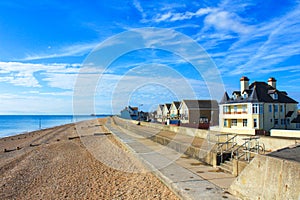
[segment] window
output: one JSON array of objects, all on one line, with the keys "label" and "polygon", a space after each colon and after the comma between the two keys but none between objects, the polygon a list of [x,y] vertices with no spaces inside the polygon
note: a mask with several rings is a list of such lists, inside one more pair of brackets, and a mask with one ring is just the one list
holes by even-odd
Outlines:
[{"label": "window", "polygon": [[278,105],[274,105],[274,112],[278,112]]},{"label": "window", "polygon": [[200,123],[208,123],[208,118],[206,117],[200,117]]},{"label": "window", "polygon": [[258,114],[259,112],[259,104],[253,104],[252,107],[252,113],[254,114]]},{"label": "window", "polygon": [[300,123],[296,123],[296,128],[299,129],[300,129]]},{"label": "window", "polygon": [[272,112],[272,105],[269,105],[269,112]]},{"label": "window", "polygon": [[280,112],[283,112],[283,105],[280,105]]},{"label": "window", "polygon": [[276,93],[273,94],[273,99],[277,100],[278,98],[278,94]]},{"label": "window", "polygon": [[228,125],[228,120],[226,119],[224,119],[224,127],[227,127]]},{"label": "window", "polygon": [[281,125],[282,125],[286,124],[283,122],[286,120],[282,119],[281,120]]},{"label": "window", "polygon": [[223,113],[225,114],[229,114],[230,112],[230,107],[228,106],[224,106],[223,109]]},{"label": "window", "polygon": [[257,128],[257,119],[253,119],[253,127],[256,128]]},{"label": "window", "polygon": [[247,105],[243,105],[242,108],[243,113],[247,113]]},{"label": "window", "polygon": [[243,119],[243,127],[247,127],[247,119]]},{"label": "window", "polygon": [[263,114],[264,110],[263,104],[260,104],[259,107],[259,113],[262,114]]},{"label": "window", "polygon": [[287,119],[286,122],[287,125],[291,124],[290,123],[290,119]]},{"label": "window", "polygon": [[274,119],[274,125],[278,125],[278,119]]},{"label": "window", "polygon": [[237,126],[237,119],[232,119],[231,122],[231,126]]},{"label": "window", "polygon": [[234,108],[234,113],[237,113],[237,105],[235,105]]},{"label": "window", "polygon": [[243,96],[243,98],[247,98],[248,97],[247,93],[244,93]]}]

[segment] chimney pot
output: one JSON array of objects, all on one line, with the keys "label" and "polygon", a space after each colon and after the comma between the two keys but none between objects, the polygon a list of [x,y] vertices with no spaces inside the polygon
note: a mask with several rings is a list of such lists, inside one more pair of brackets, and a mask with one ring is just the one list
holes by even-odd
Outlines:
[{"label": "chimney pot", "polygon": [[249,78],[245,76],[244,76],[240,79],[241,93],[242,94],[244,90],[248,90],[249,88]]},{"label": "chimney pot", "polygon": [[268,85],[272,86],[275,90],[276,88],[276,84],[277,80],[273,77],[270,77],[268,80]]}]

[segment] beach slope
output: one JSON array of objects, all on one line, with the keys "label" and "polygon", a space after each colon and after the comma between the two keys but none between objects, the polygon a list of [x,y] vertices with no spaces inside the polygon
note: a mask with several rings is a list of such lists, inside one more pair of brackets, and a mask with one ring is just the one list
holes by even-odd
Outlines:
[{"label": "beach slope", "polygon": [[[0,187],[0,199],[108,199],[178,199],[176,195],[172,192],[152,174],[142,169],[143,165],[128,152],[109,134],[98,134],[108,131],[102,126],[106,119],[100,119],[81,122],[80,126],[72,124],[66,125],[20,135],[0,139]],[[114,152],[105,151],[102,156],[113,160],[115,155],[127,155],[126,160],[127,163],[120,163],[131,167],[132,168],[137,168],[139,172],[145,171],[145,173],[132,173],[112,168],[96,159],[89,149],[83,144],[83,137],[86,144],[91,143],[95,146],[105,146],[106,148],[113,144],[119,146],[122,150],[124,154],[117,154]],[[80,128],[85,135],[78,137],[76,129]],[[96,153],[101,155],[101,150]],[[101,139],[105,135],[105,139]]]}]

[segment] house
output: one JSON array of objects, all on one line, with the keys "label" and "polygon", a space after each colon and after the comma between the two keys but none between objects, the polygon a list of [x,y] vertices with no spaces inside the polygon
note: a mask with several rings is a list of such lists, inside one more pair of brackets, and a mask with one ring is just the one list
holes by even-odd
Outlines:
[{"label": "house", "polygon": [[134,107],[128,106],[129,107],[125,107],[122,111],[121,109],[121,118],[128,119],[137,120],[138,118],[139,113],[138,112],[138,107]]},{"label": "house", "polygon": [[140,111],[138,115],[138,120],[140,121],[144,121],[148,122],[151,121],[150,118],[150,114],[151,113],[147,112]]},{"label": "house", "polygon": [[297,117],[292,120],[291,123],[295,124],[295,128],[300,130],[300,110],[298,110]]},{"label": "house", "polygon": [[213,100],[182,100],[182,101],[179,107],[179,111],[181,124],[182,126],[186,126],[198,128],[209,128],[210,125],[218,125],[218,116],[219,112],[218,105],[217,101]]},{"label": "house", "polygon": [[170,119],[170,110],[171,104],[169,103],[165,103],[163,107],[162,118],[162,122],[167,122],[168,119]]},{"label": "house", "polygon": [[158,122],[162,122],[163,118],[163,109],[164,105],[163,104],[159,104],[156,111],[156,116],[155,117]]},{"label": "house", "polygon": [[286,92],[278,90],[276,86],[276,79],[272,77],[268,79],[268,82],[253,82],[250,86],[248,77],[243,76],[240,80],[240,90],[232,92],[232,97],[230,97],[226,91],[219,105],[220,107],[220,131],[229,133],[246,134],[256,135],[257,134],[265,134],[272,129],[293,129],[297,127],[290,122],[297,116],[297,106],[298,102],[288,96]]},{"label": "house", "polygon": [[181,102],[177,101],[173,101],[171,104],[170,109],[170,119],[176,120],[179,119],[179,107]]}]

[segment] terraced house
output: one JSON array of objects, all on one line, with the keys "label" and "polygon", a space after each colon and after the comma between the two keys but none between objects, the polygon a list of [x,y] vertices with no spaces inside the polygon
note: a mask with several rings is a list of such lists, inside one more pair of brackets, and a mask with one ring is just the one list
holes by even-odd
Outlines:
[{"label": "terraced house", "polygon": [[265,82],[253,82],[250,86],[248,77],[242,77],[240,80],[240,91],[233,91],[231,98],[226,91],[219,105],[220,109],[219,119],[220,123],[220,128],[222,132],[244,134],[267,134],[272,129],[296,129],[296,124],[290,122],[297,117],[297,106],[298,102],[288,96],[286,92],[277,90],[275,78],[269,78],[267,83]]}]

